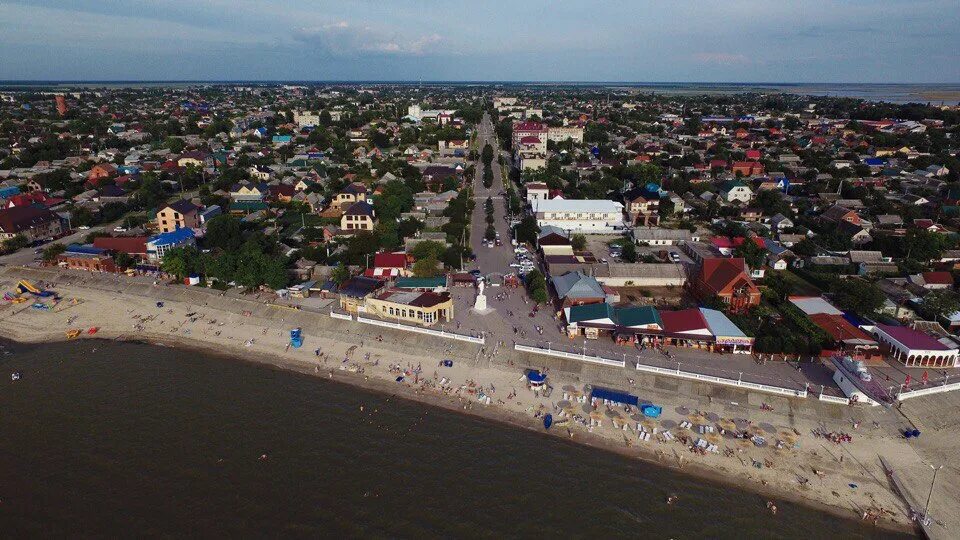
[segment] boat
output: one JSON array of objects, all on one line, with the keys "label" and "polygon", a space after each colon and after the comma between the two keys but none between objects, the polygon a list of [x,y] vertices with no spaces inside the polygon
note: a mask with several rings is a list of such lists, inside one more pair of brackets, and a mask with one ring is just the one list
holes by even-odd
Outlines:
[{"label": "boat", "polygon": [[543,423],[545,429],[549,429],[552,425],[553,423],[553,419],[552,414],[548,414],[544,416]]},{"label": "boat", "polygon": [[94,335],[95,334],[99,331],[99,327],[93,327],[89,328],[87,333],[90,335]]},{"label": "boat", "polygon": [[66,332],[66,337],[70,339],[76,338],[77,337],[81,334],[81,330],[77,329],[72,329]]},{"label": "boat", "polygon": [[842,359],[843,364],[846,369],[857,376],[861,380],[865,382],[869,382],[872,380],[872,376],[862,361],[856,360],[849,356],[844,356]]},{"label": "boat", "polygon": [[13,372],[11,375],[11,380],[14,381],[19,381],[21,378],[21,374],[18,372]]}]

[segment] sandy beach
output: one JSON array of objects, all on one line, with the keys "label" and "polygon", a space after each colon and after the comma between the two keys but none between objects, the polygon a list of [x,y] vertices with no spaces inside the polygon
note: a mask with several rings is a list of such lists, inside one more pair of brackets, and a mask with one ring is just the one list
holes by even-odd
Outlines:
[{"label": "sandy beach", "polygon": [[[642,418],[637,411],[600,403],[593,408],[583,391],[585,384],[618,382],[564,372],[543,359],[509,351],[494,355],[475,346],[331,319],[328,315],[220,297],[218,292],[163,285],[130,287],[112,277],[80,285],[71,276],[30,269],[32,279],[42,279],[63,298],[49,310],[33,309],[28,302],[0,306],[1,335],[22,342],[64,341],[70,328],[84,331],[78,339],[138,340],[159,345],[192,348],[347,383],[533,430],[580,444],[593,446],[765,494],[773,505],[783,500],[796,501],[851,519],[867,518],[866,527],[878,526],[908,532],[915,531],[902,497],[893,492],[877,455],[894,464],[913,460],[917,452],[906,441],[891,436],[891,427],[874,421],[872,411],[821,404],[809,414],[799,414],[787,399],[749,395],[747,400],[723,402],[680,392],[649,377],[620,381],[618,386],[662,406],[664,415],[656,421]],[[528,367],[546,368],[553,391],[549,398],[528,389],[523,373]],[[9,291],[25,271],[9,268],[0,271],[0,283]],[[289,329],[302,326],[305,338],[303,348],[289,348]],[[744,431],[764,437],[763,447],[731,434]],[[835,442],[814,433],[850,434],[852,442]],[[556,423],[549,431],[543,429],[542,416],[550,412]],[[697,439],[705,440],[715,452],[694,448]],[[438,365],[442,359],[451,359],[452,367]],[[92,327],[99,328],[94,336],[86,332]]]}]

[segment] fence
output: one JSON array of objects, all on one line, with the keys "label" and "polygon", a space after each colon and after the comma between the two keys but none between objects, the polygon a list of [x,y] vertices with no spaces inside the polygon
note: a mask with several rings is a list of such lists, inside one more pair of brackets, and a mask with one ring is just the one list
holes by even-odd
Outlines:
[{"label": "fence", "polygon": [[825,402],[844,405],[849,405],[850,401],[847,397],[839,397],[831,396],[823,394],[819,394],[818,399]]},{"label": "fence", "polygon": [[625,362],[621,360],[615,360],[603,358],[599,356],[587,356],[584,354],[578,354],[559,350],[545,349],[538,347],[534,347],[517,344],[513,348],[518,351],[528,352],[550,356],[569,359],[614,367],[625,368]]},{"label": "fence", "polygon": [[[411,332],[429,335],[449,339],[468,342],[482,345],[486,342],[484,337],[476,337],[439,330],[434,330],[426,328],[402,324],[403,323],[385,321],[377,319],[372,319],[361,317],[358,314],[356,321],[363,324],[367,324]],[[346,320],[350,318],[349,315],[344,316],[335,317]],[[332,317],[335,312],[331,312]]]},{"label": "fence", "polygon": [[907,399],[956,390],[960,390],[960,381],[954,383],[946,384],[913,390],[903,391],[896,397],[899,402]]},{"label": "fence", "polygon": [[338,313],[339,312],[330,311],[330,315],[332,318],[353,321],[353,317],[351,315]]},{"label": "fence", "polygon": [[798,390],[739,380],[736,380],[673,369],[650,366],[638,363],[635,368],[639,371],[643,371],[662,375],[707,382],[728,386],[739,387],[769,393],[793,397],[807,397],[807,390]]}]

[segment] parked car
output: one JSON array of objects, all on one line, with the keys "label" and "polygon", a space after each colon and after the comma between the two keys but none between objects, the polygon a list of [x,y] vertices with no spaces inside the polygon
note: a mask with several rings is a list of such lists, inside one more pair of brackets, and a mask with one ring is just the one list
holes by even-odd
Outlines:
[{"label": "parked car", "polygon": [[670,252],[669,256],[671,261],[675,263],[679,263],[681,262],[681,258],[678,254],[674,252]]}]

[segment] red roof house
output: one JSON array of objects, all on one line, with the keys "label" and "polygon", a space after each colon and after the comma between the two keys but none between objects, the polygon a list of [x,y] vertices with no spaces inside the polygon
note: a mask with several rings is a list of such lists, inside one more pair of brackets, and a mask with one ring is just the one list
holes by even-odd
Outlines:
[{"label": "red roof house", "polygon": [[693,291],[701,300],[706,300],[714,296],[718,297],[730,306],[730,310],[736,312],[744,311],[760,303],[760,291],[746,272],[745,260],[741,258],[705,258],[698,270],[692,283]]}]

